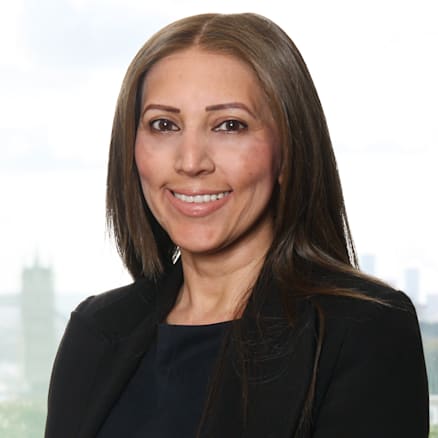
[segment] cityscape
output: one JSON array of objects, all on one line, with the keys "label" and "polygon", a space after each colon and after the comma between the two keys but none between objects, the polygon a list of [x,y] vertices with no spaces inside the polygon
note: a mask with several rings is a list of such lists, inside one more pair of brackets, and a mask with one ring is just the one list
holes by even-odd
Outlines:
[{"label": "cityscape", "polygon": [[[47,392],[52,364],[55,356],[57,347],[71,312],[81,299],[79,295],[68,295],[57,293],[54,281],[54,267],[45,265],[36,257],[31,265],[22,267],[20,293],[0,294],[0,327],[2,334],[0,341],[0,435],[7,431],[10,438],[22,436],[31,437],[40,437],[43,433]],[[421,327],[429,380],[431,425],[438,425],[438,294],[421,298],[421,269],[408,267],[403,270],[403,289],[410,297],[416,307]],[[370,254],[360,255],[361,270],[371,275],[375,275],[376,257]]]}]

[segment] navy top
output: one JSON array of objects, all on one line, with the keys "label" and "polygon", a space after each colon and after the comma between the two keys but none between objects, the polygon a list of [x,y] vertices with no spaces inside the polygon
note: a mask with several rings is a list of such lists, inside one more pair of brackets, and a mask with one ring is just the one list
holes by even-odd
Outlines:
[{"label": "navy top", "polygon": [[232,322],[223,322],[198,326],[159,324],[156,339],[142,359],[137,370],[127,385],[121,396],[112,409],[96,438],[118,438],[122,436],[127,438],[148,437],[173,438],[178,437],[190,438],[195,437],[207,393],[207,387],[225,330]]}]

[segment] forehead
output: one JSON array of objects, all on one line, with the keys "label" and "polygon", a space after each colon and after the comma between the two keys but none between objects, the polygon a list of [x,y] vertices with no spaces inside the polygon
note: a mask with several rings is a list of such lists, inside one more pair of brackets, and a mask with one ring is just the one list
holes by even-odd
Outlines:
[{"label": "forehead", "polygon": [[163,96],[190,94],[193,101],[207,94],[212,98],[221,99],[238,98],[257,101],[264,100],[264,94],[256,75],[250,66],[232,55],[208,51],[197,48],[192,48],[176,52],[163,58],[153,65],[147,74],[143,86],[143,100]]}]

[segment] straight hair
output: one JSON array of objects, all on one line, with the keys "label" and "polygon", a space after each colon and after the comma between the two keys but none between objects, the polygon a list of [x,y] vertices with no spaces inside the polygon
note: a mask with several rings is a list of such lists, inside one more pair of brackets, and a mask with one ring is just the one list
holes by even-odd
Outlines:
[{"label": "straight hair", "polygon": [[[319,294],[340,295],[380,302],[364,294],[330,284],[322,273],[327,272],[364,277],[360,272],[348,221],[337,165],[324,113],[314,84],[301,54],[286,33],[273,22],[257,14],[246,13],[242,14],[203,14],[182,19],[165,27],[149,39],[139,51],[128,68],[116,106],[110,146],[107,185],[107,221],[124,264],[134,279],[142,277],[158,278],[171,267],[176,248],[165,231],[154,218],[144,198],[134,157],[134,145],[140,116],[142,88],[150,68],[160,60],[173,53],[195,47],[206,52],[230,55],[247,64],[255,74],[268,103],[279,133],[281,156],[281,182],[275,186],[271,202],[274,219],[274,238],[257,280],[243,304],[258,320],[269,280],[274,278],[284,296],[284,309],[290,325],[294,323],[296,297],[311,297]],[[315,303],[319,320],[319,329],[312,378],[303,412],[300,430],[304,430],[309,421],[314,395],[319,358],[324,336],[324,314]],[[244,319],[235,321],[227,341],[237,338],[241,359],[243,400],[247,400],[247,358]],[[221,354],[210,390],[200,429],[212,405],[220,380],[223,358]]]}]

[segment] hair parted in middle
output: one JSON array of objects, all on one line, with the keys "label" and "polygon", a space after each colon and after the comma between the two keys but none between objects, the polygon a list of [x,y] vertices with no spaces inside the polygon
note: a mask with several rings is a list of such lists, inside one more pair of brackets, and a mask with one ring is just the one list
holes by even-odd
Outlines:
[{"label": "hair parted in middle", "polygon": [[[249,345],[262,347],[272,342],[278,355],[284,354],[288,344],[280,346],[268,327],[273,323],[269,318],[264,322],[262,307],[273,279],[282,296],[282,315],[273,322],[292,326],[296,320],[296,297],[310,298],[317,313],[319,330],[316,337],[316,347],[311,380],[301,416],[299,430],[305,430],[309,427],[316,385],[318,365],[325,334],[325,315],[316,297],[322,294],[367,300],[382,304],[386,303],[355,290],[339,286],[325,273],[344,274],[365,278],[374,283],[379,281],[360,273],[347,218],[339,175],[324,113],[312,79],[304,61],[295,45],[283,30],[270,20],[253,13],[240,14],[203,14],[182,19],[165,27],[148,40],[137,54],[129,67],[123,82],[116,108],[111,139],[107,185],[107,222],[114,235],[120,255],[134,279],[142,277],[156,279],[171,266],[176,247],[165,231],[154,218],[144,199],[134,155],[136,134],[141,112],[143,84],[152,66],[165,57],[177,52],[194,48],[233,57],[245,63],[252,69],[264,94],[277,129],[281,161],[280,179],[274,188],[271,201],[272,215],[274,219],[273,240],[261,270],[252,288],[246,293],[238,307],[227,342],[232,339],[239,353],[238,367],[242,377],[243,414],[246,419],[249,381],[252,377],[252,364],[257,362],[257,351],[247,349]],[[198,432],[211,411],[219,389],[225,356],[222,349],[209,390]],[[258,341],[251,338],[251,333],[246,331],[246,323],[254,317],[260,330]]]},{"label": "hair parted in middle", "polygon": [[305,63],[295,45],[283,30],[267,18],[251,13],[239,14],[203,14],[182,19],[167,26],[150,38],[135,56],[126,73],[116,107],[110,149],[107,185],[107,221],[114,235],[119,252],[132,277],[156,277],[171,264],[175,246],[152,215],[144,199],[134,158],[134,146],[141,109],[142,86],[150,68],[160,60],[173,53],[195,47],[213,53],[228,54],[247,64],[255,74],[265,95],[278,130],[281,154],[281,184],[275,187],[273,196],[274,240],[266,260],[276,272],[280,279],[302,262],[310,262],[330,269],[354,272],[357,262],[349,229],[337,167],[325,118],[317,92]]}]

